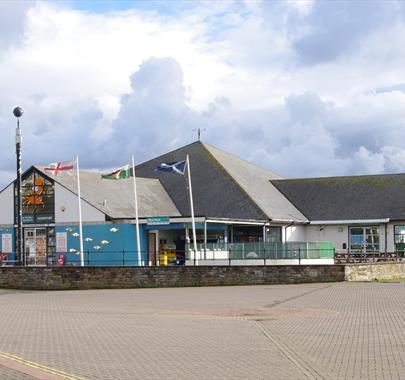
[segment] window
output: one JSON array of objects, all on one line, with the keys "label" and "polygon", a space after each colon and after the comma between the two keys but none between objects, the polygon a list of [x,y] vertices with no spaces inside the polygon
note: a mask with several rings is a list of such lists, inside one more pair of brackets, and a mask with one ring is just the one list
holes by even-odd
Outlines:
[{"label": "window", "polygon": [[266,228],[266,242],[281,242],[282,240],[282,236],[281,227],[279,226],[271,226]]},{"label": "window", "polygon": [[350,252],[372,252],[379,251],[379,226],[369,226],[367,227],[350,227]]},{"label": "window", "polygon": [[396,226],[394,227],[395,251],[400,252],[405,252],[405,226]]},{"label": "window", "polygon": [[233,229],[233,242],[236,243],[249,242],[253,243],[258,242],[262,242],[263,240],[263,226],[234,226]]},{"label": "window", "polygon": [[[34,170],[32,170],[24,175],[21,186],[22,198],[22,219],[24,224],[47,223],[54,223],[54,190],[53,183],[40,173]],[[17,203],[15,200],[15,219],[17,219]],[[15,199],[17,199],[17,189],[15,185]]]}]

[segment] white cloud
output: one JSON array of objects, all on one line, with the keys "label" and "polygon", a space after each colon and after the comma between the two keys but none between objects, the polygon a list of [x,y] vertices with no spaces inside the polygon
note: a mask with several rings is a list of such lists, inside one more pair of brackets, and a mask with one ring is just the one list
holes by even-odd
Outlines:
[{"label": "white cloud", "polygon": [[386,2],[367,7],[359,3],[346,2],[340,7],[324,2],[264,2],[228,2],[200,3],[169,14],[142,10],[96,13],[73,10],[64,3],[34,2],[0,2],[0,118],[1,184],[7,182],[12,176],[14,164],[14,129],[13,106],[20,105],[26,110],[22,122],[24,134],[24,166],[71,158],[79,152],[84,167],[106,167],[121,164],[133,151],[140,161],[195,140],[194,128],[205,128],[203,140],[250,159],[286,176],[295,177],[405,171],[405,95],[403,91],[405,56],[402,47],[405,43],[405,11],[400,2]]},{"label": "white cloud", "polygon": [[23,38],[24,34],[24,28],[26,21],[27,13],[34,4],[32,1],[25,1],[1,0],[0,5],[0,61],[2,57],[2,52],[13,46],[18,46]]}]

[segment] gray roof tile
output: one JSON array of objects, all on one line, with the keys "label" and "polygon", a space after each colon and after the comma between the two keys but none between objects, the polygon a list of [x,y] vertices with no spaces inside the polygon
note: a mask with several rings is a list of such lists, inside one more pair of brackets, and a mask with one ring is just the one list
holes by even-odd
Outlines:
[{"label": "gray roof tile", "polygon": [[[131,218],[135,218],[134,203],[133,182],[132,178],[128,179],[117,180],[101,179],[101,174],[96,172],[80,171],[80,179],[81,195],[83,199],[113,219]],[[158,180],[137,177],[137,189],[139,213],[139,217],[166,216],[180,216],[179,212],[167,193]],[[77,194],[77,176],[62,175],[54,176],[48,172],[43,173],[76,194]],[[35,166],[37,169],[43,172],[42,167]]]},{"label": "gray roof tile", "polygon": [[271,181],[278,190],[283,194],[309,219],[313,221],[330,220],[386,219],[397,220],[405,219],[405,174],[390,174],[386,175],[378,175],[335,177],[276,180]]},{"label": "gray roof tile", "polygon": [[258,220],[265,221],[269,219],[296,220],[306,221],[305,217],[268,181],[273,178],[282,178],[275,174],[212,146],[198,141],[191,144],[141,164],[136,167],[137,174],[143,177],[158,178],[161,182],[173,200],[182,215],[190,215],[188,195],[184,178],[180,175],[156,172],[154,168],[163,162],[172,162],[184,160],[189,154],[195,211],[195,215],[216,218],[224,218],[244,220]]}]

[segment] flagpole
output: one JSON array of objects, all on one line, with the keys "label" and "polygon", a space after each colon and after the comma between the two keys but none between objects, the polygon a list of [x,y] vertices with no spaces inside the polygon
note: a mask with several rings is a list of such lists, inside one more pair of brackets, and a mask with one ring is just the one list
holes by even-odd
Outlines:
[{"label": "flagpole", "polygon": [[132,155],[132,162],[133,178],[134,198],[135,209],[136,227],[137,250],[137,255],[138,265],[142,266],[141,257],[140,239],[139,224],[138,206],[137,197],[136,177],[135,172],[135,164],[134,155]]},{"label": "flagpole", "polygon": [[77,155],[76,159],[77,175],[77,185],[78,199],[79,219],[79,228],[80,248],[80,262],[81,266],[84,266],[84,257],[83,240],[83,236],[82,217],[81,202],[80,181],[80,176],[79,159]]},{"label": "flagpole", "polygon": [[194,209],[192,191],[191,177],[190,170],[189,156],[187,155],[186,161],[187,165],[188,179],[189,188],[190,204],[191,213],[192,221],[193,242],[194,254],[194,261],[197,266],[198,262],[196,258],[197,252],[196,230],[195,225]]}]

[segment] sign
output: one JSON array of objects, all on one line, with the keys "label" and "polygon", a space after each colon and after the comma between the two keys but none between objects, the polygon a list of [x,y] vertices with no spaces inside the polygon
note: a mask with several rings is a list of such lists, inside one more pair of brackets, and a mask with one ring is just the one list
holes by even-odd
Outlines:
[{"label": "sign", "polygon": [[170,218],[168,217],[149,217],[151,218],[147,218],[147,225],[169,225],[170,223]]},{"label": "sign", "polygon": [[52,222],[54,218],[53,215],[37,215],[36,221],[37,220],[39,222],[48,222],[46,221]]},{"label": "sign", "polygon": [[2,236],[2,252],[7,253],[12,253],[12,234],[10,233],[3,233]]},{"label": "sign", "polygon": [[59,253],[66,253],[67,251],[67,232],[57,232],[56,235],[56,252]]}]

